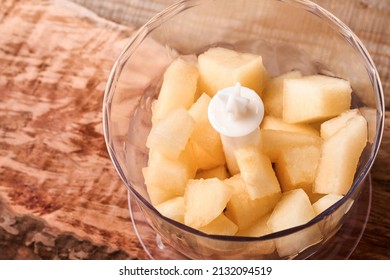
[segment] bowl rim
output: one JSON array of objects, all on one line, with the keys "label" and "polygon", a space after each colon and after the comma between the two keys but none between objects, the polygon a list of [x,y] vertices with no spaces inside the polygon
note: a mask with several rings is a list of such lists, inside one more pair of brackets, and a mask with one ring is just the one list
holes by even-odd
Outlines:
[{"label": "bowl rim", "polygon": [[268,0],[271,1],[277,1],[293,5],[316,15],[325,20],[329,26],[342,36],[345,40],[349,41],[351,46],[364,58],[366,70],[369,75],[373,88],[377,98],[377,115],[376,134],[373,142],[372,151],[369,158],[359,174],[355,178],[352,185],[347,194],[333,205],[306,223],[301,225],[272,233],[258,237],[213,235],[205,233],[164,216],[129,183],[116,157],[114,148],[111,145],[111,141],[109,129],[109,123],[112,99],[115,89],[115,85],[125,64],[137,48],[150,32],[160,25],[181,12],[201,4],[202,0],[182,0],[169,6],[154,16],[147,22],[138,29],[125,46],[113,65],[105,88],[104,95],[102,113],[102,118],[104,138],[108,152],[116,170],[127,189],[136,197],[136,199],[161,219],[167,223],[179,229],[201,237],[223,241],[246,242],[252,242],[265,241],[290,235],[315,225],[322,220],[329,216],[346,203],[353,193],[366,178],[374,162],[379,150],[383,135],[384,127],[385,110],[384,95],[378,72],[372,59],[366,48],[361,41],[347,25],[331,13],[317,4],[310,1],[302,0]]}]

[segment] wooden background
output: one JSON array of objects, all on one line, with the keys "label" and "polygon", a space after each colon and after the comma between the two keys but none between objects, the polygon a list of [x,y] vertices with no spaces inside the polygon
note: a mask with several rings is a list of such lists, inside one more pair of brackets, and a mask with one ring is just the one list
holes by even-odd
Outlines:
[{"label": "wooden background", "polygon": [[[136,237],[130,221],[127,202],[127,192],[115,171],[108,156],[102,134],[101,110],[104,87],[110,70],[116,57],[134,30],[173,1],[163,0],[120,0],[104,1],[82,0],[0,0],[0,259],[143,259],[147,257]],[[390,104],[390,0],[316,0],[315,2],[332,12],[349,26],[363,41],[377,66],[382,81],[387,109]],[[390,259],[390,178],[389,167],[390,143],[389,120],[387,119],[381,148],[372,171],[373,185],[372,211],[363,237],[352,256],[353,259]]]}]

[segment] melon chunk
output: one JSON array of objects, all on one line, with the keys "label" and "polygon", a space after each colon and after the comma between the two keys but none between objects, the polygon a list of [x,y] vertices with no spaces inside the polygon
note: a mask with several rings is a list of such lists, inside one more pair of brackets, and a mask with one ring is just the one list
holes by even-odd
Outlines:
[{"label": "melon chunk", "polygon": [[297,70],[294,70],[274,78],[270,79],[264,91],[263,98],[264,107],[266,115],[273,116],[278,118],[282,118],[283,114],[283,85],[285,79],[298,78],[302,76],[301,72]]},{"label": "melon chunk", "polygon": [[314,211],[316,215],[318,215],[333,205],[343,197],[342,195],[333,194],[329,194],[327,195],[326,195],[321,198],[312,205]]},{"label": "melon chunk", "polygon": [[367,120],[359,114],[348,121],[346,125],[324,141],[322,148],[317,174],[314,184],[313,192],[324,194],[331,194],[329,193],[344,195],[348,192],[352,184],[361,154],[367,142]]},{"label": "melon chunk", "polygon": [[271,230],[268,226],[268,221],[271,213],[266,213],[266,214],[261,216],[261,217],[256,219],[256,220],[250,227],[243,230],[239,230],[236,234],[238,236],[258,237],[273,233],[272,232]]},{"label": "melon chunk", "polygon": [[[272,232],[276,232],[305,224],[315,217],[315,213],[307,195],[302,189],[297,189],[285,193],[275,207],[268,221],[268,225]],[[275,240],[277,251],[280,257],[293,257],[301,251],[308,247],[321,241],[322,237],[320,230],[317,225],[314,225],[305,229],[287,236],[279,238]]]},{"label": "melon chunk", "polygon": [[258,94],[261,95],[265,86],[267,75],[263,65],[261,56],[247,53],[242,53],[232,50],[219,47],[211,48],[198,57],[198,62],[200,75],[199,80],[199,88],[212,97],[220,90],[234,85],[238,82],[243,86],[247,87],[253,90]]},{"label": "melon chunk", "polygon": [[305,190],[311,190],[315,178],[321,151],[320,147],[316,145],[304,145],[290,148],[282,151],[275,165],[275,171],[283,192],[289,191],[289,190],[301,188]]},{"label": "melon chunk", "polygon": [[211,98],[206,94],[202,94],[198,100],[193,104],[189,110],[189,113],[195,122],[194,127],[189,139],[193,146],[197,163],[199,169],[211,169],[225,164],[225,158],[222,145],[220,134],[213,128],[208,119],[208,108]]},{"label": "melon chunk", "polygon": [[360,115],[359,111],[356,109],[352,110],[351,110],[344,112],[338,116],[331,119],[322,123],[320,129],[321,134],[321,138],[326,139],[328,138],[339,130],[347,125],[348,121],[355,117],[355,116],[359,114]]},{"label": "melon chunk", "polygon": [[197,165],[200,170],[205,170],[212,169],[221,165],[225,163],[225,157],[223,156],[218,157],[214,157],[211,155],[197,143],[190,140],[190,142],[189,142],[193,147],[194,152],[196,155],[196,159],[195,157],[196,163]]},{"label": "melon chunk", "polygon": [[158,98],[153,108],[153,123],[165,117],[170,113],[180,107],[183,107],[188,110],[194,101],[194,97],[197,89],[197,83],[199,74],[196,65],[179,58],[170,64],[164,74],[163,82],[161,88]]},{"label": "melon chunk", "polygon": [[[271,229],[268,226],[268,220],[270,216],[270,213],[267,213],[255,221],[255,223],[250,227],[244,230],[241,230],[236,233],[237,236],[255,237],[259,237],[272,233]],[[273,253],[275,250],[275,244],[273,240],[272,239],[270,240],[265,240],[260,243],[259,242],[255,245],[260,247],[259,248],[259,252],[260,252],[265,255]]]},{"label": "melon chunk", "polygon": [[258,219],[266,214],[266,213],[271,212],[281,196],[280,192],[261,198],[257,199],[251,199],[240,173],[230,178],[224,180],[225,183],[233,188],[233,193],[231,198],[227,204],[225,214],[236,224],[237,224],[240,231],[245,229],[253,225]]},{"label": "melon chunk", "polygon": [[[349,210],[353,203],[353,200],[348,200],[344,203],[330,215],[325,218],[325,222],[321,224],[320,228],[324,236],[332,236],[338,229],[342,225],[341,222],[342,219]],[[343,195],[329,194],[324,196],[312,205],[317,216],[332,206],[341,199],[343,198]]]},{"label": "melon chunk", "polygon": [[204,93],[203,93],[189,109],[188,111],[192,118],[198,123],[207,122],[209,121],[208,116],[208,107],[211,100],[211,97]]},{"label": "melon chunk", "polygon": [[[161,187],[159,183],[153,176],[154,176],[153,170],[150,176],[149,173],[150,168],[149,167],[145,167],[142,169],[142,173],[145,179],[145,184],[148,195],[152,205],[157,205],[177,196],[177,195],[175,190],[181,187],[176,187],[182,185],[182,183],[180,179],[179,180],[175,180],[175,184],[177,184],[171,191]],[[178,191],[181,192],[183,191]]]},{"label": "melon chunk", "polygon": [[297,79],[286,79],[284,83],[283,100],[283,118],[286,122],[293,123],[312,123],[318,121],[322,121],[336,116],[349,109],[351,104],[351,94],[352,90],[348,81],[331,77],[319,75],[315,75],[311,76],[307,76]]},{"label": "melon chunk", "polygon": [[281,151],[295,147],[299,146],[310,145],[320,146],[323,140],[318,136],[294,132],[277,130],[261,130],[261,143],[260,147],[262,152],[270,158],[271,162],[276,162],[278,159]]},{"label": "melon chunk", "polygon": [[313,203],[323,196],[322,194],[314,193],[313,190],[313,185],[316,175],[321,152],[321,149],[319,145],[302,145],[281,151],[280,155],[275,164],[275,172],[280,183],[283,192],[287,192],[287,191],[300,188],[304,190],[309,197],[310,201]]},{"label": "melon chunk", "polygon": [[266,155],[262,154],[257,146],[250,145],[240,148],[236,149],[234,152],[240,172],[250,198],[253,199],[257,199],[271,195],[281,192],[281,188],[277,179],[270,160]]},{"label": "melon chunk", "polygon": [[233,236],[237,232],[238,228],[236,224],[235,224],[222,213],[219,216],[208,224],[200,228],[199,229],[199,230],[208,234],[217,235],[224,235]]},{"label": "melon chunk", "polygon": [[171,219],[181,223],[184,223],[184,214],[185,208],[184,197],[175,197],[155,206],[158,211],[163,215]]},{"label": "melon chunk", "polygon": [[208,224],[220,215],[225,208],[227,203],[230,199],[232,194],[232,189],[217,178],[211,179],[197,179],[188,181],[185,193],[185,213],[184,220],[186,225],[198,229]]},{"label": "melon chunk", "polygon": [[143,169],[143,175],[149,196],[153,205],[159,204],[172,197],[184,195],[185,188],[188,180],[194,178],[196,171],[196,167],[191,145],[186,145],[186,148],[181,153],[178,158],[174,160],[166,157],[157,151],[151,150],[149,153],[148,166]]},{"label": "melon chunk", "polygon": [[378,118],[377,111],[375,108],[367,107],[361,107],[360,106],[359,111],[363,117],[367,120],[368,126],[368,142],[371,144],[375,142],[375,139],[377,135],[377,128]]},{"label": "melon chunk", "polygon": [[265,116],[261,124],[260,128],[264,130],[266,129],[271,130],[279,130],[284,131],[295,132],[312,135],[315,136],[319,136],[319,131],[310,125],[306,124],[292,124],[284,122],[281,118],[277,118],[270,116]]},{"label": "melon chunk", "polygon": [[151,149],[155,150],[159,152],[168,158],[177,159],[180,154],[184,149],[193,130],[195,122],[186,110],[182,106],[171,113],[159,122],[153,125],[149,135],[147,139],[146,146]]}]

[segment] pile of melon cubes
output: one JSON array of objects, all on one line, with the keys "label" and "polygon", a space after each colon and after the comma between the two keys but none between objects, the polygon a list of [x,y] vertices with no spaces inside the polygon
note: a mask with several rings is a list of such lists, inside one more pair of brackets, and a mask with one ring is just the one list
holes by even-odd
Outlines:
[{"label": "pile of melon cubes", "polygon": [[[149,149],[148,165],[142,170],[150,201],[160,213],[171,219],[208,234],[257,237],[304,224],[342,198],[351,187],[360,156],[367,142],[367,122],[357,109],[351,109],[351,86],[347,80],[319,75],[303,76],[297,69],[271,79],[263,65],[261,56],[218,47],[209,49],[194,59],[178,58],[171,63],[165,72],[160,92],[152,107],[152,127],[146,144]],[[220,135],[211,125],[208,119],[208,106],[211,99],[218,91],[238,83],[255,91],[264,102],[265,115],[260,127],[260,143],[249,146],[241,147],[234,152],[239,168],[239,174],[229,174]],[[292,255],[322,239],[321,229],[314,227],[294,240],[277,242],[269,253],[276,249],[280,256]]]}]

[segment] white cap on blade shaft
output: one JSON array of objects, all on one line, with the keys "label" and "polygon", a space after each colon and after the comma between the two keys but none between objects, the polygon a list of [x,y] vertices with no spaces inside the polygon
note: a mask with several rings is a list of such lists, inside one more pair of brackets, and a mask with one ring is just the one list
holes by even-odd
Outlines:
[{"label": "white cap on blade shaft", "polygon": [[230,137],[241,137],[249,134],[257,128],[259,127],[264,115],[264,106],[262,101],[256,92],[237,83],[234,87],[229,87],[219,91],[212,99],[208,108],[208,115],[211,125],[222,135]]},{"label": "white cap on blade shaft", "polygon": [[[239,83],[237,83],[232,93],[228,94],[227,99],[226,106],[226,110],[229,114],[230,118],[235,121],[239,119],[241,115],[244,115],[247,111],[248,109],[249,99],[245,97],[240,96],[241,86]],[[225,95],[219,95],[219,98],[222,98],[222,102],[224,102]]]}]

